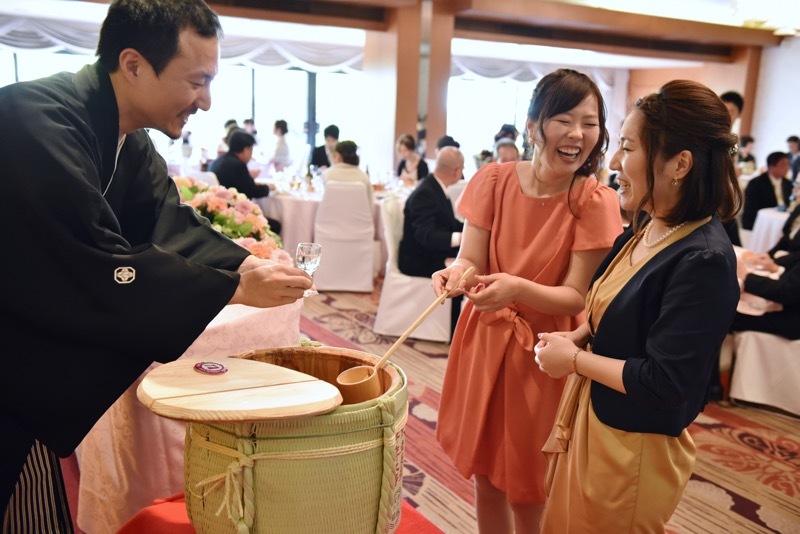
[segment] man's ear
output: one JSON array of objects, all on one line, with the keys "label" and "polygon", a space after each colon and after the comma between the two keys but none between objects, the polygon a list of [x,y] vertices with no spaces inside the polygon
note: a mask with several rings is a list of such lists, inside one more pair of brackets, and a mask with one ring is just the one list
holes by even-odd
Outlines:
[{"label": "man's ear", "polygon": [[135,50],[131,48],[126,48],[120,53],[119,60],[119,70],[128,82],[134,85],[138,84],[140,75],[144,65],[144,58]]}]

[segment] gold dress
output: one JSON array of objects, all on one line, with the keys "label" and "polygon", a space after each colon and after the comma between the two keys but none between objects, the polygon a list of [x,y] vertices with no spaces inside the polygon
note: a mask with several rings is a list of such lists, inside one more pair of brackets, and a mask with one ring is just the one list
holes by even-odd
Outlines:
[{"label": "gold dress", "polygon": [[[545,487],[548,498],[542,521],[542,533],[662,533],[677,505],[693,470],[696,448],[687,430],[677,437],[651,433],[628,432],[607,426],[598,419],[592,406],[590,394],[591,380],[573,373],[568,379],[561,399],[552,433],[542,450],[549,459]],[[587,314],[590,331],[594,333],[607,307],[616,295],[648,260],[668,245],[686,236],[709,219],[688,224],[653,249],[651,254],[631,266],[631,253],[638,239],[633,238],[623,247],[604,274],[594,283],[587,296]]]}]

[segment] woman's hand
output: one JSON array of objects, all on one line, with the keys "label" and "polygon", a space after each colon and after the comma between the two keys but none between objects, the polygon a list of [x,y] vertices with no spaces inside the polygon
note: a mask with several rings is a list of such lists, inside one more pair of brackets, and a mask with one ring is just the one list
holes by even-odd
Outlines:
[{"label": "woman's hand", "polygon": [[486,312],[492,312],[506,307],[518,297],[522,280],[521,278],[505,273],[496,273],[487,275],[473,277],[475,282],[478,286],[465,294],[471,300],[477,311]]},{"label": "woman's hand", "polygon": [[455,285],[469,266],[458,263],[454,263],[445,269],[435,272],[432,276],[432,280],[434,291],[437,297],[447,291],[452,289],[449,298],[451,298],[465,293],[466,288],[472,287],[474,283],[475,275],[470,276],[459,285],[461,286],[455,289]]},{"label": "woman's hand", "polygon": [[568,375],[573,372],[573,356],[578,349],[575,343],[567,337],[563,336],[561,332],[555,333],[556,332],[539,334],[540,341],[534,348],[535,355],[535,360],[541,371],[554,378],[560,378]]}]

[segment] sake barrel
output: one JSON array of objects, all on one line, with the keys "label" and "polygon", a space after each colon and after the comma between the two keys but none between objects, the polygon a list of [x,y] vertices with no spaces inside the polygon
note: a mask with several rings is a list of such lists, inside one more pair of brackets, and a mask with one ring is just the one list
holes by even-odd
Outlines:
[{"label": "sake barrel", "polygon": [[[380,371],[382,395],[371,401],[339,407],[327,413],[250,422],[192,422],[187,425],[185,453],[185,486],[187,510],[197,533],[307,533],[316,532],[349,534],[394,532],[400,521],[405,424],[408,412],[406,378],[401,369],[390,363]],[[340,372],[358,365],[373,365],[379,358],[363,352],[333,347],[292,347],[253,351],[234,357],[276,365],[309,375],[334,386]]]}]

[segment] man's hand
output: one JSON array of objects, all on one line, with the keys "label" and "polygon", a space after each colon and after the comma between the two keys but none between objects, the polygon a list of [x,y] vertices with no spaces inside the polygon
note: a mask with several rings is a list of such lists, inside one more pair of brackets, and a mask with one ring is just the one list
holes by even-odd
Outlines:
[{"label": "man's hand", "polygon": [[237,270],[238,273],[242,274],[256,268],[271,265],[275,265],[274,261],[259,258],[254,255],[250,255],[242,262]]},{"label": "man's hand", "polygon": [[312,278],[301,270],[290,266],[273,264],[251,268],[245,271],[240,267],[241,274],[239,284],[229,304],[242,304],[255,307],[266,308],[290,304],[303,297],[303,292],[312,286]]}]

